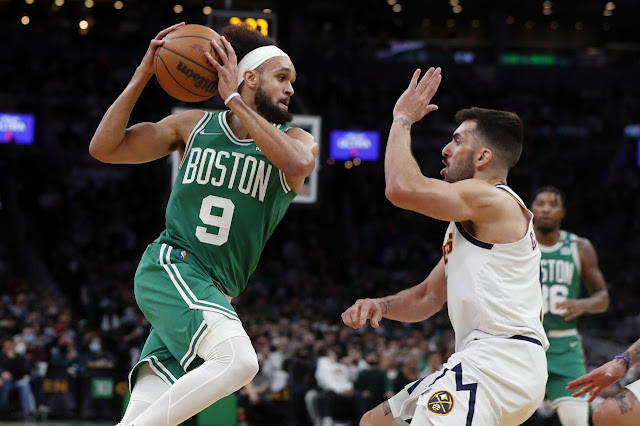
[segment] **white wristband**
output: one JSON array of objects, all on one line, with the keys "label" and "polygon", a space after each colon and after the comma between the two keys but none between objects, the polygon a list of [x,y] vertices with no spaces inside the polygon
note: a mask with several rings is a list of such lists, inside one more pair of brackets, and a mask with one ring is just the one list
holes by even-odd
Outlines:
[{"label": "white wristband", "polygon": [[225,105],[228,105],[228,102],[235,97],[240,97],[240,94],[238,92],[234,92],[225,99],[224,102]]}]

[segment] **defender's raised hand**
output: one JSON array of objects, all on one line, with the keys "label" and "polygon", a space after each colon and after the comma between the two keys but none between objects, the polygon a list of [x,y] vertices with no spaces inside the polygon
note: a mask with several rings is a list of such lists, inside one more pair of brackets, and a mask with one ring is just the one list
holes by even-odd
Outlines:
[{"label": "defender's raised hand", "polygon": [[237,91],[237,82],[238,66],[236,53],[231,45],[224,36],[220,37],[220,41],[224,45],[222,46],[214,40],[211,40],[211,43],[220,58],[222,65],[208,52],[204,52],[208,60],[216,70],[218,74],[218,90],[222,99],[225,100],[228,96]]},{"label": "defender's raised hand", "polygon": [[154,64],[154,60],[157,49],[165,43],[164,38],[170,33],[185,25],[185,22],[180,22],[159,32],[154,39],[151,40],[150,44],[146,53],[141,63],[138,67],[138,70],[146,76],[151,77],[155,73]]},{"label": "defender's raised hand", "polygon": [[415,71],[408,88],[404,92],[397,101],[393,111],[394,120],[398,118],[403,117],[411,124],[421,120],[427,114],[438,109],[437,105],[431,104],[430,103],[438,88],[441,81],[441,68],[435,68],[431,67],[418,83],[421,71],[419,68]]}]

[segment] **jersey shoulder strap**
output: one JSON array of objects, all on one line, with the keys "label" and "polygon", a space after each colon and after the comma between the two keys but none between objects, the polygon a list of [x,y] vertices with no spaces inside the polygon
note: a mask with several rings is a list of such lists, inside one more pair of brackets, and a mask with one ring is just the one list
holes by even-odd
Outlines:
[{"label": "jersey shoulder strap", "polygon": [[184,162],[187,157],[192,145],[195,138],[197,134],[205,129],[207,125],[217,113],[206,112],[203,116],[199,121],[194,127],[189,136],[186,142],[185,150],[179,165],[179,168],[181,168]]},{"label": "jersey shoulder strap", "polygon": [[499,184],[495,186],[495,187],[506,192],[513,197],[520,206],[526,210],[529,211],[524,202],[508,185],[504,184]]},{"label": "jersey shoulder strap", "polygon": [[581,265],[578,246],[578,238],[579,238],[576,234],[568,232],[561,231],[565,233],[565,242],[570,248],[574,264],[575,264],[576,268],[579,273],[581,272]]}]

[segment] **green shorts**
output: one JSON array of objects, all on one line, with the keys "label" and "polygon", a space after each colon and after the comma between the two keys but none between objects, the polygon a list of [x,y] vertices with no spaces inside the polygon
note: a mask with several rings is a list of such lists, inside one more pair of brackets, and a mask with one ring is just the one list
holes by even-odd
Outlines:
[{"label": "green shorts", "polygon": [[219,312],[230,318],[238,320],[238,316],[227,298],[212,282],[198,263],[186,250],[175,248],[167,244],[154,242],[148,246],[142,257],[135,275],[134,288],[137,303],[143,313],[152,326],[150,334],[143,348],[139,361],[133,368],[129,376],[130,389],[133,389],[139,367],[146,361],[153,371],[170,385],[187,372],[199,366],[203,361],[197,354],[198,347],[210,330],[203,317],[203,310]]},{"label": "green shorts", "polygon": [[546,355],[549,375],[546,388],[546,393],[554,408],[563,401],[586,402],[587,396],[580,398],[573,398],[571,395],[576,391],[569,391],[565,389],[568,383],[586,374],[585,366],[584,353],[582,347],[582,338],[578,335],[564,337],[548,338],[550,345]]}]

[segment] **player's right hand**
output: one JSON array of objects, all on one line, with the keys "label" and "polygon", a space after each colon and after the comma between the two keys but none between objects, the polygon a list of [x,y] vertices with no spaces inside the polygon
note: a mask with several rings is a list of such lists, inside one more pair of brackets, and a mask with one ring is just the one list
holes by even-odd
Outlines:
[{"label": "player's right hand", "polygon": [[181,22],[159,32],[154,39],[151,40],[149,47],[141,63],[138,68],[138,71],[142,73],[146,76],[151,77],[155,72],[154,64],[154,60],[157,49],[165,43],[164,39],[168,34],[185,25],[185,22]]},{"label": "player's right hand", "polygon": [[382,310],[378,299],[359,299],[349,308],[341,314],[344,324],[355,329],[361,328],[366,324],[366,320],[370,319],[371,326],[375,328],[379,328],[379,323],[382,318]]}]

